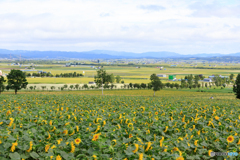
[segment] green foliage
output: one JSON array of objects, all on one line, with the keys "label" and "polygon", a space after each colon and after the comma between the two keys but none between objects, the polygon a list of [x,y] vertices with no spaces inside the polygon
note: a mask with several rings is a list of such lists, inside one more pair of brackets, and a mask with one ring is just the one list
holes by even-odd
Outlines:
[{"label": "green foliage", "polygon": [[49,87],[53,90],[55,89],[55,86],[53,86]]},{"label": "green foliage", "polygon": [[194,83],[197,87],[198,86],[198,82],[200,79],[199,75],[195,75],[194,78]]},{"label": "green foliage", "polygon": [[115,82],[115,78],[113,74],[111,74],[110,77],[110,81],[108,82],[113,83]]},{"label": "green foliage", "polygon": [[132,88],[133,86],[133,84],[131,83],[129,83],[129,87]]},{"label": "green foliage", "polygon": [[233,92],[235,92],[236,98],[239,99],[240,99],[240,74],[238,74],[234,85],[233,86]]},{"label": "green foliage", "polygon": [[15,69],[11,70],[9,74],[7,75],[8,83],[7,87],[6,88],[7,90],[12,89],[16,90],[15,91],[15,94],[17,94],[17,91],[23,89],[21,88],[26,88],[28,84],[28,82],[27,82],[25,74],[22,71],[18,70],[13,70]]},{"label": "green foliage", "polygon": [[121,78],[118,74],[116,77],[116,82],[119,83],[120,83],[121,79]]},{"label": "green foliage", "polygon": [[94,80],[97,85],[100,86],[103,84],[108,83],[111,81],[110,75],[106,73],[106,70],[101,69],[97,71],[97,76],[94,77]]},{"label": "green foliage", "polygon": [[230,78],[229,76],[230,80],[233,80],[234,76],[234,74],[230,74]]},{"label": "green foliage", "polygon": [[[17,96],[11,95],[4,95],[0,96],[0,115],[1,119],[0,132],[1,136],[0,153],[1,160],[22,159],[30,160],[34,159],[43,160],[57,159],[57,155],[63,160],[82,160],[86,159],[93,160],[93,154],[98,160],[119,159],[139,159],[139,154],[143,153],[144,159],[150,159],[155,157],[155,159],[176,160],[180,155],[180,150],[184,159],[215,159],[208,156],[208,151],[212,150],[216,152],[240,152],[238,143],[240,131],[239,126],[235,121],[239,119],[239,101],[234,99],[229,99],[225,96],[223,100],[217,95],[218,99],[208,99],[213,94],[205,93],[197,93],[177,91],[163,92],[156,98],[140,95],[150,91],[142,90],[137,90],[138,96],[119,96],[120,90],[116,95],[100,97],[100,96],[68,94],[53,94],[45,95],[41,94],[27,95],[21,94]],[[232,135],[234,139],[233,143],[228,143],[227,138]],[[18,143],[13,152],[11,150],[12,144],[16,142]],[[95,134],[100,134],[99,138],[95,141],[92,140]],[[81,143],[77,144],[74,142],[77,138],[81,139]],[[133,152],[136,148],[135,144],[138,144],[138,149],[135,153]],[[124,91],[125,95],[134,91]],[[49,145],[49,149],[46,152],[47,145]],[[33,145],[31,149],[30,145],[31,141]],[[238,159],[236,156],[231,159]],[[11,118],[12,118],[12,123],[10,126]]]},{"label": "green foliage", "polygon": [[5,88],[4,82],[6,82],[6,81],[3,76],[0,76],[0,95],[2,91],[3,92]]},{"label": "green foliage", "polygon": [[159,78],[159,77],[155,75],[157,74],[152,74],[150,77],[151,83],[153,87],[154,95],[155,97],[155,91],[159,91],[161,89],[162,83]]},{"label": "green foliage", "polygon": [[187,80],[190,90],[193,84],[193,75],[192,74],[187,76]]}]

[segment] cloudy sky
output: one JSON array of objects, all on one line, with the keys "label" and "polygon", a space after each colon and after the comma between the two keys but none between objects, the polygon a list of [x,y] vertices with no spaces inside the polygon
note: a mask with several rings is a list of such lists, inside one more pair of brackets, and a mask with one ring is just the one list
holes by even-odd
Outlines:
[{"label": "cloudy sky", "polygon": [[96,49],[103,50],[126,51],[139,53],[149,51],[169,51],[184,54],[209,53],[223,53],[223,54],[240,52],[240,0],[0,0],[0,49],[37,50],[83,51],[96,50]]}]

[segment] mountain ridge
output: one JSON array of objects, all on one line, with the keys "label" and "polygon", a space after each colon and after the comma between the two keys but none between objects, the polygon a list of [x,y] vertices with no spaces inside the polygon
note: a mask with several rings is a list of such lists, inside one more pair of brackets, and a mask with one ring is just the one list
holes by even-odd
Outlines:
[{"label": "mountain ridge", "polygon": [[13,59],[14,57],[18,57],[21,55],[22,58],[42,58],[40,59],[49,58],[53,59],[56,58],[70,58],[91,59],[110,59],[137,58],[182,58],[209,57],[213,57],[234,56],[240,56],[240,52],[227,54],[213,53],[209,54],[205,53],[194,54],[190,55],[185,55],[174,52],[165,51],[153,52],[134,53],[134,52],[115,51],[107,50],[99,50],[83,51],[79,52],[75,51],[40,51],[34,50],[36,51],[22,50],[14,50],[0,49],[0,58],[10,58],[10,55]]}]

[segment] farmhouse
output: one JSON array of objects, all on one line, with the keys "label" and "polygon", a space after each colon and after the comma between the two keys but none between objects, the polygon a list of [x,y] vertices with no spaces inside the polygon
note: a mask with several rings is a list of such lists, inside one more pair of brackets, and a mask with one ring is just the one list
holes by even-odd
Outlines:
[{"label": "farmhouse", "polygon": [[204,78],[203,82],[212,82],[212,79],[210,78]]},{"label": "farmhouse", "polygon": [[167,77],[166,74],[157,74],[158,77]]}]

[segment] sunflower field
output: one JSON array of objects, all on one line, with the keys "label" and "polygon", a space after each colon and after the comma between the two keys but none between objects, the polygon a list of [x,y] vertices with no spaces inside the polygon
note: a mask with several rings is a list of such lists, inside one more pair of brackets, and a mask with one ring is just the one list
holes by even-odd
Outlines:
[{"label": "sunflower field", "polygon": [[88,160],[154,160],[163,159],[167,160],[202,159],[239,159],[239,157],[210,157],[210,152],[240,152],[240,101],[232,99],[224,99],[214,100],[210,99],[168,96],[164,97],[117,96],[80,95],[68,94],[50,95],[35,94],[5,95],[0,97],[0,160],[30,160],[34,159],[43,160]]}]

